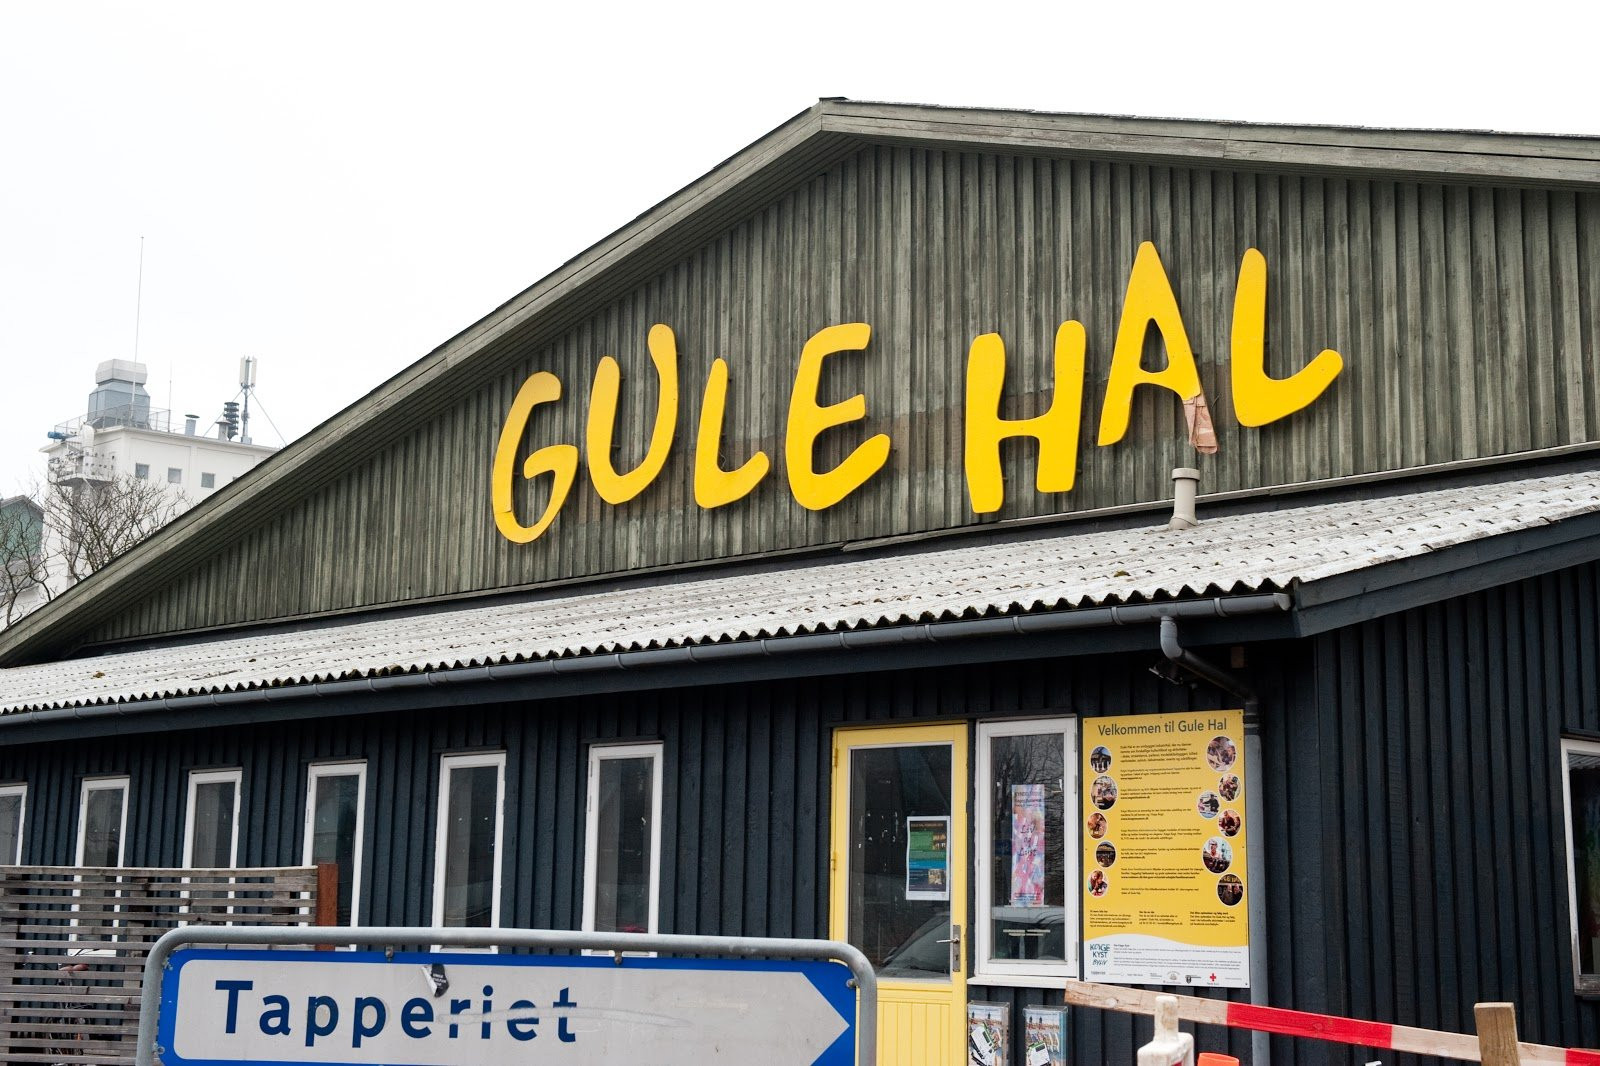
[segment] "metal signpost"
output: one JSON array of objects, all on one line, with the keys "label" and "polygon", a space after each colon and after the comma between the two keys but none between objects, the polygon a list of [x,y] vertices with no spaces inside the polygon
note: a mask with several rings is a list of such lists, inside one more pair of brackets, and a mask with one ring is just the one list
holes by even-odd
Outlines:
[{"label": "metal signpost", "polygon": [[[211,927],[174,928],[154,945],[145,963],[136,1066],[188,1066],[254,1063],[403,1063],[419,1066],[545,1062],[713,1066],[720,1063],[875,1065],[876,979],[869,961],[852,946],[832,941],[496,929]],[[403,945],[601,952],[605,954],[506,954],[460,951],[399,951]],[[359,951],[263,950],[328,943],[383,949]]]}]

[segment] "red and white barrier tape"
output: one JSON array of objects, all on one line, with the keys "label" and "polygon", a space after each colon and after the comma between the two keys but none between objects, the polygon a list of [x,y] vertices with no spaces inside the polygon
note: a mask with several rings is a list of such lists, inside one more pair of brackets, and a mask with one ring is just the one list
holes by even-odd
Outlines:
[{"label": "red and white barrier tape", "polygon": [[[1176,995],[1181,1020],[1476,1062],[1481,1061],[1477,1036],[1213,999]],[[1068,980],[1064,989],[1067,1004],[1153,1016],[1160,993],[1140,989]],[[1600,1051],[1563,1048],[1520,1041],[1521,1062],[1527,1066],[1600,1066]]]}]

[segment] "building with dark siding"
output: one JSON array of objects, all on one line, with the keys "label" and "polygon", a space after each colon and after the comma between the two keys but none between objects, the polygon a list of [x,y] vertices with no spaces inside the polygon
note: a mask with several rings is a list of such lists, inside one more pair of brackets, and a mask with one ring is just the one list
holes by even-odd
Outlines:
[{"label": "building with dark siding", "polygon": [[[1059,1005],[1065,978],[1134,982],[1287,1007],[1470,1033],[1475,1001],[1513,1000],[1523,1039],[1574,1047],[1600,1037],[1600,284],[1600,139],[1236,125],[892,106],[823,100],[487,316],[102,571],[0,635],[0,840],[22,864],[246,866],[338,861],[346,915],[359,924],[508,926],[850,939],[880,968],[884,1062],[962,1063],[969,1006],[1006,1008],[1015,1065],[1027,1009]],[[1070,1011],[1068,1062],[1127,1062],[1148,1031],[1125,1015]],[[1202,1029],[1198,1045],[1265,1064],[1359,1061],[1347,1047]]]}]

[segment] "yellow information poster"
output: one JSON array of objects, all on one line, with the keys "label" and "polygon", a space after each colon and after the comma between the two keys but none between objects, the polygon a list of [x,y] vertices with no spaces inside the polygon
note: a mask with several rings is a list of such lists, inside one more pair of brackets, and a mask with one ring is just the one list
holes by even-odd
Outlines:
[{"label": "yellow information poster", "polygon": [[1145,714],[1083,720],[1084,974],[1086,981],[1194,986],[1249,987],[1249,943],[1246,866],[1247,820],[1243,717],[1241,710],[1165,715]]}]

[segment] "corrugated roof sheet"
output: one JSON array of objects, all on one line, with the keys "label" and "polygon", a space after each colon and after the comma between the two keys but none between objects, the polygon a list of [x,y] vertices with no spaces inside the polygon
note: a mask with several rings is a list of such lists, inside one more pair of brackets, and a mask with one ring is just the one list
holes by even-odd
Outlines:
[{"label": "corrugated roof sheet", "polygon": [[1271,591],[1419,556],[1434,550],[1600,511],[1600,490],[1592,473],[1584,472],[1208,518],[1192,530],[1170,531],[1161,526],[1078,533],[1057,531],[1030,539],[967,544],[894,556],[850,558],[776,572],[701,577],[642,588],[586,592],[337,625],[306,631],[236,636],[204,642],[0,670],[0,713],[124,702],[542,659],[1191,597]]}]

